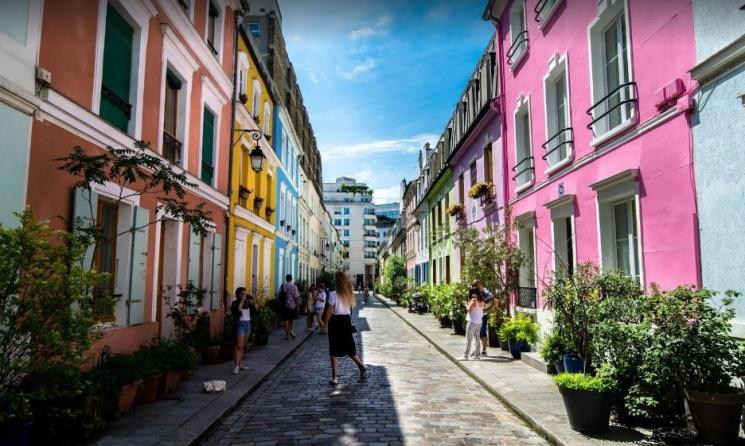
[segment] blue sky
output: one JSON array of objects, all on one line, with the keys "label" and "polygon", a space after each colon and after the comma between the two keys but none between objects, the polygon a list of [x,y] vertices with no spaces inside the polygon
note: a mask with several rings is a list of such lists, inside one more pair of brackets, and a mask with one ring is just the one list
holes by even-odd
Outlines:
[{"label": "blue sky", "polygon": [[462,90],[493,31],[492,25],[480,19],[486,0],[280,0],[285,39],[323,159],[324,181],[330,182],[340,175],[353,176],[374,188],[376,203],[398,201],[401,178],[411,179],[415,175],[417,151],[428,141],[434,142],[439,138]]}]

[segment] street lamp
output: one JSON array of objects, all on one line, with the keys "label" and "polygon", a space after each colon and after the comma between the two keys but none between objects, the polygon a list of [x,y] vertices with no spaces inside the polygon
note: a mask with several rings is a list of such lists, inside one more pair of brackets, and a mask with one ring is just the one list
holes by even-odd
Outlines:
[{"label": "street lamp", "polygon": [[244,133],[249,133],[255,144],[254,149],[249,154],[252,169],[257,173],[262,171],[264,161],[266,157],[259,146],[259,141],[263,135],[261,131],[253,129],[234,129],[234,132],[241,132],[236,141],[236,145],[241,139]]}]

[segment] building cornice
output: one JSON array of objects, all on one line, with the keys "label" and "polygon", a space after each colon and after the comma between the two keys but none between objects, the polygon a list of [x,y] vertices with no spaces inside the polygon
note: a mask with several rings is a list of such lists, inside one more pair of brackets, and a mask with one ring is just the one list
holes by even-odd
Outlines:
[{"label": "building cornice", "polygon": [[722,49],[700,63],[690,70],[691,75],[694,80],[698,81],[699,85],[704,84],[710,81],[724,73],[740,65],[745,63],[745,34],[744,34]]}]

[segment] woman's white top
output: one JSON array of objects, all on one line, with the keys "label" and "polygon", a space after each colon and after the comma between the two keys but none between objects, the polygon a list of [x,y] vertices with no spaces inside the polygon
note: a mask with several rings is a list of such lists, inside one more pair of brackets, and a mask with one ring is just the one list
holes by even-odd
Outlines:
[{"label": "woman's white top", "polygon": [[326,293],[323,291],[316,293],[315,300],[315,308],[318,309],[322,309],[325,307],[326,299]]},{"label": "woman's white top", "polygon": [[248,309],[241,309],[241,314],[240,321],[250,321],[250,310]]},{"label": "woman's white top", "polygon": [[351,315],[351,306],[346,304],[338,297],[336,292],[332,291],[329,296],[328,301],[329,305],[333,307],[333,315]]},{"label": "woman's white top", "polygon": [[484,303],[477,301],[475,305],[471,309],[468,313],[468,321],[472,323],[476,323],[480,324],[482,323],[482,319],[484,312]]}]

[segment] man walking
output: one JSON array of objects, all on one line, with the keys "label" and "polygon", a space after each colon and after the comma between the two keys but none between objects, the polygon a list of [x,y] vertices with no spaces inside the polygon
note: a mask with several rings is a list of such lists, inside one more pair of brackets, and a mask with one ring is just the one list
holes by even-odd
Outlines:
[{"label": "man walking", "polygon": [[[472,282],[472,288],[476,288],[480,292],[482,300],[484,301],[484,309],[482,318],[482,322],[479,335],[481,340],[482,347],[481,356],[487,356],[487,348],[488,344],[487,335],[487,326],[489,313],[494,310],[496,304],[496,300],[493,295],[478,279]],[[472,355],[476,356],[476,352]]]},{"label": "man walking", "polygon": [[297,314],[300,297],[298,289],[292,281],[292,275],[288,274],[286,277],[286,282],[280,287],[279,300],[282,310],[282,317],[286,333],[286,338],[284,339],[296,338],[296,335],[294,331],[294,324]]}]

